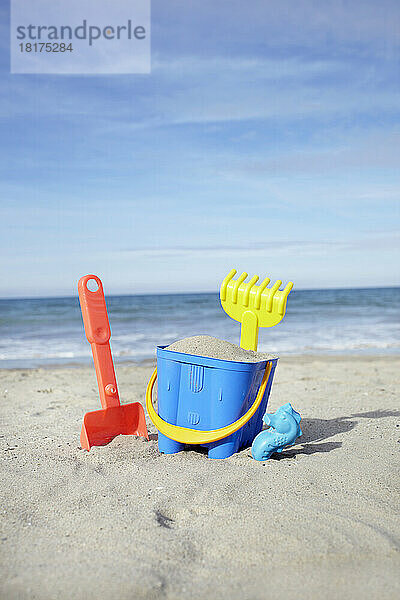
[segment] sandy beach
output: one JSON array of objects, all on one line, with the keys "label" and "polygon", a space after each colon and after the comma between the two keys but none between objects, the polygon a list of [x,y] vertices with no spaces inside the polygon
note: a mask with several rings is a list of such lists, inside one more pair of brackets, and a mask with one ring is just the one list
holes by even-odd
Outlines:
[{"label": "sandy beach", "polygon": [[[190,450],[171,456],[158,454],[155,428],[150,423],[151,442],[127,436],[116,438],[110,445],[86,451],[79,448],[79,433],[84,412],[100,408],[94,370],[88,367],[0,371],[2,473],[0,598],[9,599],[93,599],[104,598],[231,599],[298,598],[317,599],[394,598],[400,595],[399,437],[400,431],[400,408],[396,391],[399,381],[399,357],[350,356],[294,357],[280,359],[269,405],[271,413],[288,400],[302,415],[303,435],[295,446],[263,464],[252,460],[248,448],[226,460],[211,460],[202,452]],[[117,371],[122,402],[144,401],[144,391],[152,366],[118,366]]]}]

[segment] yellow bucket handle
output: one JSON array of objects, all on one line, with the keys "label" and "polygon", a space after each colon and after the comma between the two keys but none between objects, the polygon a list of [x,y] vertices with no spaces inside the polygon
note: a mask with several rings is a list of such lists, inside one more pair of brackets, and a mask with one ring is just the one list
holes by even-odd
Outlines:
[{"label": "yellow bucket handle", "polygon": [[268,362],[255,401],[245,414],[233,423],[219,429],[205,431],[182,427],[168,423],[159,416],[155,410],[152,401],[152,393],[155,382],[157,378],[157,367],[154,371],[149,381],[146,392],[146,407],[151,420],[158,430],[167,437],[178,442],[186,444],[202,444],[214,442],[233,434],[246,424],[255,413],[259,407],[265,392],[271,370],[272,363]]}]

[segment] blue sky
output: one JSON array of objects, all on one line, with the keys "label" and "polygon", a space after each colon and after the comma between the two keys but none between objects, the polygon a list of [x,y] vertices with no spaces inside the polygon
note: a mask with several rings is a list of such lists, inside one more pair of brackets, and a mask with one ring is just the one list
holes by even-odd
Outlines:
[{"label": "blue sky", "polygon": [[1,0],[0,53],[0,225],[0,297],[75,294],[77,278],[92,271],[103,278],[108,293],[128,293],[217,290],[221,280],[231,267],[295,282],[298,288],[399,285],[399,35],[400,4],[396,1],[267,1],[152,0],[152,74],[146,75],[77,76],[9,75],[8,2]]}]

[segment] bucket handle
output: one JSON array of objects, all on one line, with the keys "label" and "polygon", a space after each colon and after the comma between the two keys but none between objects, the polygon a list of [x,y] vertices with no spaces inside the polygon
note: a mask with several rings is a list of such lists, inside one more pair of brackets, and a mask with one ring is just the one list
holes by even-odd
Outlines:
[{"label": "bucket handle", "polygon": [[265,392],[271,370],[272,364],[268,361],[255,401],[243,416],[231,424],[219,429],[205,431],[187,428],[171,424],[161,418],[157,413],[154,408],[152,400],[152,393],[155,382],[157,378],[157,367],[154,371],[149,381],[146,392],[146,407],[150,418],[153,423],[160,432],[167,437],[178,442],[186,444],[202,444],[214,442],[233,434],[246,424],[259,408]]}]

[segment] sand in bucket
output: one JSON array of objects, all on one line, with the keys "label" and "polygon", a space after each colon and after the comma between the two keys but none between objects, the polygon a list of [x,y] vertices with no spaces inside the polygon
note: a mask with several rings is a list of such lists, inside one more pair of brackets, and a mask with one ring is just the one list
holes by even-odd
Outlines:
[{"label": "sand in bucket", "polygon": [[232,343],[207,335],[199,335],[182,339],[171,344],[165,349],[192,355],[231,361],[254,363],[272,359],[277,357],[267,353],[258,352],[251,350],[246,350]]}]

